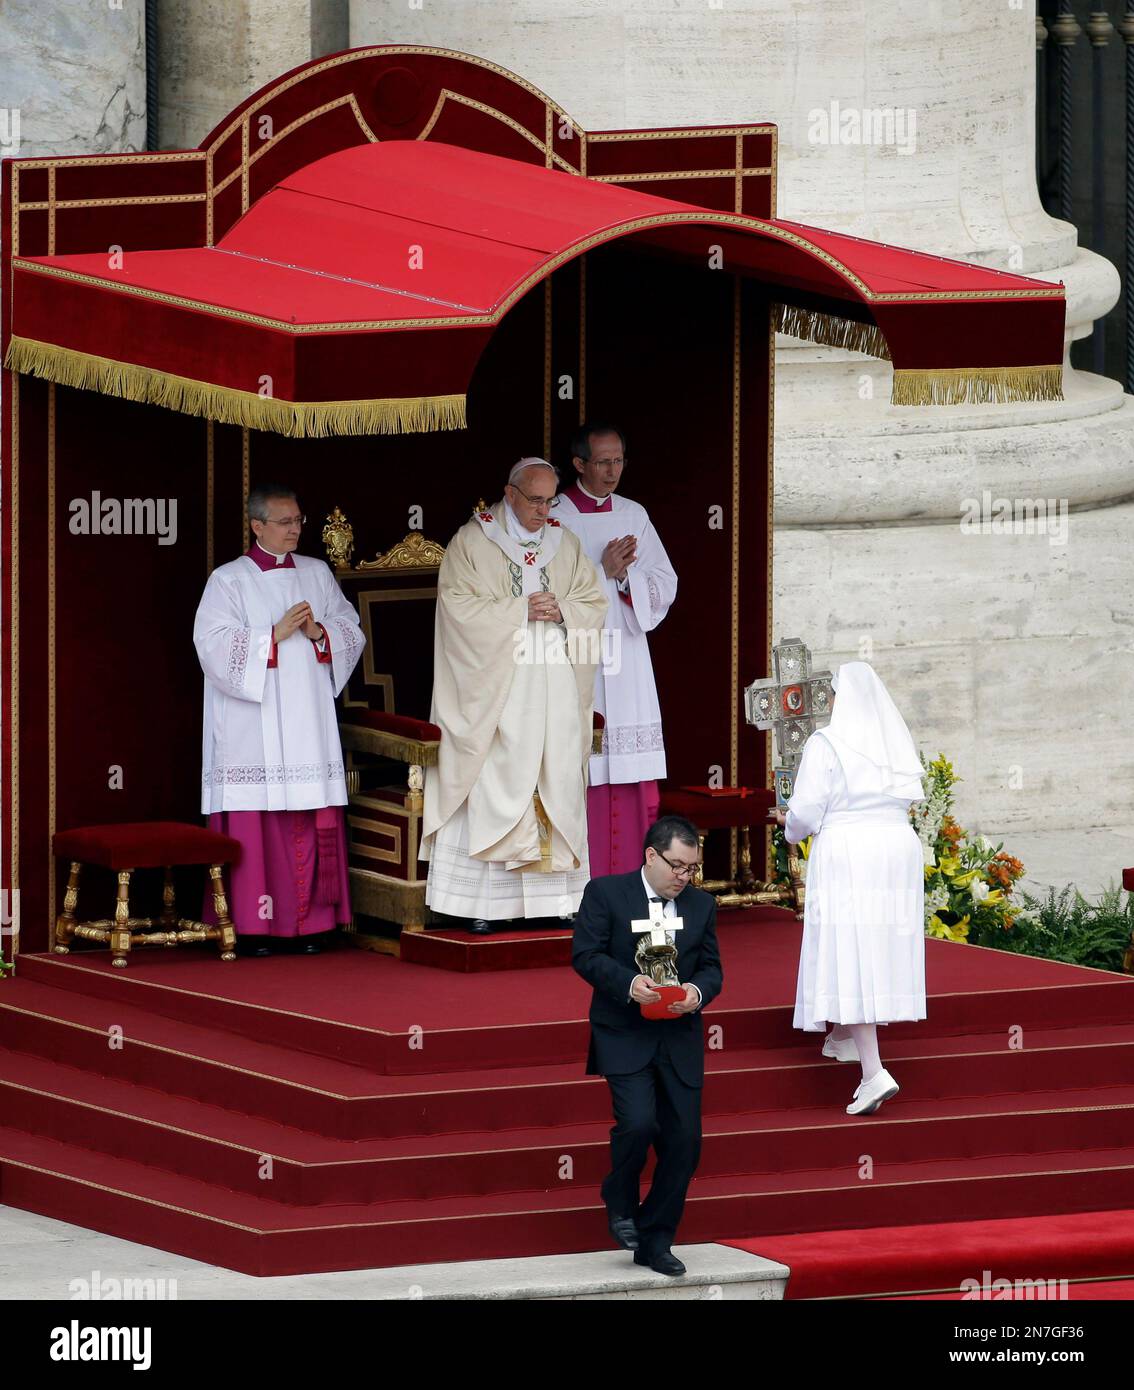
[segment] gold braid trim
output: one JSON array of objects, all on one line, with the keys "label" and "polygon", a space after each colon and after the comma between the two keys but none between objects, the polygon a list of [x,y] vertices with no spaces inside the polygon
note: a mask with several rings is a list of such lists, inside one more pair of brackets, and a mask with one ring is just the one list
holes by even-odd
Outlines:
[{"label": "gold braid trim", "polygon": [[890,351],[886,339],[877,325],[839,317],[799,306],[776,303],[772,305],[774,326],[778,331],[794,337],[826,346],[861,352],[886,360],[890,360]]},{"label": "gold braid trim", "polygon": [[360,725],[345,720],[339,724],[340,742],[344,748],[384,757],[412,765],[437,766],[439,742],[423,741]]},{"label": "gold braid trim", "polygon": [[923,370],[894,370],[891,404],[914,406],[1063,400],[1062,364],[1018,367],[982,367]]},{"label": "gold braid trim", "polygon": [[4,365],[10,370],[35,376],[55,383],[155,405],[220,422],[297,437],[412,433],[465,428],[465,394],[317,402],[292,402],[169,374],[160,370],[92,355],[48,343],[12,336]]},{"label": "gold braid trim", "polygon": [[[1003,403],[1031,401],[1062,401],[1062,365],[920,369],[894,369],[891,404],[910,406]],[[891,356],[884,336],[879,327],[792,305],[773,304],[773,323],[778,332],[827,346],[858,351],[889,361]]]}]

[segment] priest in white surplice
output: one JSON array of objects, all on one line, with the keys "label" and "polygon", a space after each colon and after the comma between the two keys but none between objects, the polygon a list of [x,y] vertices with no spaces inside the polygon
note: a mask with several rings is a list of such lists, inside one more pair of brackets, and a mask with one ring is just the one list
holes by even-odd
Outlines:
[{"label": "priest in white surplice", "polygon": [[588,878],[585,787],[591,737],[594,683],[607,604],[594,569],[577,539],[552,516],[558,473],[543,459],[523,459],[513,468],[502,500],[462,525],[446,550],[438,578],[432,719],[442,730],[438,764],[426,770],[421,858],[429,861],[426,902],[435,911],[468,920],[474,932],[492,931],[492,923],[522,918],[565,917],[577,909]]},{"label": "priest in white surplice", "polygon": [[334,702],[358,660],[365,642],[357,617],[324,561],[295,554],[304,520],[293,492],[270,484],[250,492],[247,510],[255,540],[244,555],[215,569],[208,581],[195,618],[194,642],[205,677],[202,806],[211,827],[240,841],[243,855],[231,869],[231,914],[247,954],[264,955],[275,938],[300,938],[303,951],[317,952],[319,936],[351,920],[343,807],[348,800]]},{"label": "priest in white surplice", "polygon": [[906,725],[883,683],[868,663],[843,663],[832,679],[836,694],[829,725],[812,733],[804,747],[788,807],[775,813],[790,844],[815,835],[808,859],[804,925],[793,1027],[812,1032],[834,1025],[822,1048],[825,1055],[862,1064],[862,1081],[846,1111],[850,1114],[872,1113],[899,1090],[897,1083],[880,1061],[877,1024],[926,1018],[924,955],[924,861],[921,843],[909,819],[909,806],[924,797],[921,765]]},{"label": "priest in white surplice", "polygon": [[579,535],[587,553],[596,566],[610,603],[604,642],[604,662],[596,677],[595,708],[605,719],[602,751],[592,756],[589,772],[588,809],[589,850],[592,876],[628,872],[640,865],[645,832],[657,819],[659,804],[658,780],[667,775],[661,718],[647,635],[664,620],[676,595],[677,577],[643,505],[616,494],[625,464],[625,438],[617,428],[596,422],[582,425],[570,444],[576,477],[563,494],[559,520]]}]

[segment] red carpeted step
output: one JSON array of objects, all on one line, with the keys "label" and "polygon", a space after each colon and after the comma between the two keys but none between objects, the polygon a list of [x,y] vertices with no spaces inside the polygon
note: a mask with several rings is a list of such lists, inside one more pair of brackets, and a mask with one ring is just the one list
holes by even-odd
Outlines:
[{"label": "red carpeted step", "polygon": [[[334,1203],[542,1189],[557,1176],[565,1156],[571,1157],[575,1182],[598,1184],[609,1168],[609,1117],[596,1123],[433,1137],[344,1141],[135,1086],[21,1054],[0,1052],[0,1111],[10,1127],[71,1143],[81,1134],[83,1146],[287,1203]],[[707,1117],[699,1174],[703,1177],[825,1169],[857,1174],[868,1152],[877,1178],[898,1163],[1012,1153],[1051,1154],[1120,1147],[1134,1131],[1134,1086],[1047,1094],[1030,1098],[1026,1112],[1008,1098],[937,1104],[891,1102],[878,1116],[855,1118],[833,1110],[799,1113],[771,1112]]]},{"label": "red carpeted step", "polygon": [[[228,966],[190,950],[139,955],[126,970],[112,970],[107,953],[21,957],[20,978],[142,1006],[149,1011],[393,1073],[470,1069],[510,1064],[518,1055],[531,1063],[569,1061],[586,1053],[588,989],[569,968],[495,973],[490,980],[417,966],[385,956],[343,948],[316,957],[237,961]],[[1028,1030],[1134,1021],[1134,979],[942,942],[926,942],[930,1024],[936,1035],[986,1031],[992,1023]],[[706,1013],[706,1024],[722,1029],[728,1048],[798,1046],[801,1035],[791,1028],[792,1009],[783,1003],[794,967],[783,952],[798,954],[798,931],[760,923],[721,929],[727,991]],[[920,1036],[925,1024],[890,1024],[886,1042]]]},{"label": "red carpeted step", "polygon": [[941,1292],[946,1296],[959,1296],[963,1279],[976,1281],[965,1289],[979,1294],[997,1279],[1063,1280],[1131,1278],[1130,1291],[1134,1294],[1134,1210],[1125,1208],[999,1219],[899,1226],[872,1230],[843,1229],[749,1239],[727,1239],[721,1242],[789,1265],[793,1271],[786,1294],[788,1298],[856,1297]]},{"label": "red carpeted step", "polygon": [[402,933],[400,937],[401,962],[450,971],[473,974],[552,967],[569,967],[571,962],[572,931],[542,929],[497,930],[486,936],[459,929],[431,929],[425,932]]},{"label": "red carpeted step", "polygon": [[[0,1044],[122,1079],[342,1138],[467,1131],[603,1121],[610,1113],[605,1083],[584,1075],[582,1065],[394,1078],[216,1030],[176,1022],[141,1010],[21,981],[9,981],[0,1000]],[[1007,1049],[1003,1033],[986,1040],[997,1051],[971,1052],[974,1039],[926,1039],[918,1044],[898,1042],[887,1058],[899,1068],[903,1100],[948,1100],[959,1096],[1079,1087],[1086,1077],[1097,1085],[1119,1085],[1134,1074],[1134,1029],[1105,1028],[1077,1031],[1027,1032],[1025,1051]],[[707,1114],[818,1106],[842,1110],[853,1088],[854,1070],[818,1056],[814,1048],[798,1054],[811,1060],[783,1065],[784,1051],[708,1052]],[[122,1029],[123,1047],[110,1047],[110,1028]]]},{"label": "red carpeted step", "polygon": [[[604,1081],[583,1076],[588,990],[568,969],[542,969],[471,977],[343,949],[320,957],[222,963],[188,951],[137,955],[127,971],[113,972],[106,954],[22,958],[20,976],[0,987],[0,1044],[16,1050],[0,1063],[0,1111],[12,1125],[0,1134],[0,1200],[242,1269],[281,1272],[604,1248],[608,1241],[596,1182],[605,1170],[610,1105]],[[790,1028],[798,926],[721,928],[731,1006],[710,1009],[705,1150],[680,1235],[686,1241],[910,1224],[937,1210],[961,1223],[995,1216],[1115,1208],[1129,1200],[1134,1161],[1129,1121],[1134,1079],[1134,981],[1105,973],[927,941],[930,1021],[887,1027],[882,1051],[903,1089],[875,1118],[844,1116],[857,1069],[820,1058],[818,1034],[805,1039]],[[258,1174],[261,1153],[274,1156],[271,1198]],[[571,1181],[560,1180],[562,1154],[573,1156]],[[874,1176],[860,1175],[862,1154],[871,1155]]]},{"label": "red carpeted step", "polygon": [[[0,1044],[105,1075],[344,1138],[490,1128],[518,1122],[570,1120],[580,1108],[590,1118],[608,1103],[602,1078],[585,1078],[581,1062],[559,1067],[531,1067],[420,1076],[386,1076],[321,1057],[166,1018],[125,1005],[80,996],[23,981],[8,981],[0,998]],[[122,1047],[111,1046],[110,1028],[121,1029]]]},{"label": "red carpeted step", "polygon": [[[417,1262],[425,1251],[434,1262],[603,1249],[608,1243],[598,1189],[560,1182],[543,1192],[295,1208],[9,1129],[0,1129],[0,1201],[248,1273],[265,1274],[385,1266]],[[832,1212],[855,1225],[905,1220],[936,1200],[963,1220],[1007,1207],[1026,1212],[1046,1211],[1061,1192],[1079,1210],[1110,1208],[1134,1176],[1134,1148],[1076,1157],[1075,1168],[1051,1170],[1038,1166],[1034,1158],[921,1165],[919,1174],[897,1168],[886,1182],[848,1184],[804,1175],[794,1178],[698,1178],[691,1187],[681,1238],[689,1242],[727,1239],[722,1231],[829,1228]]]}]

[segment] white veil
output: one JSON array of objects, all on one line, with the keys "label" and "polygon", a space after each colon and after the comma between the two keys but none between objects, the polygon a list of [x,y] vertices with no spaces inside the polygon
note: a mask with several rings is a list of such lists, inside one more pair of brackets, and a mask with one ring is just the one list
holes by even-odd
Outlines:
[{"label": "white veil", "polygon": [[838,755],[851,790],[888,795],[901,799],[920,800],[924,797],[923,770],[907,726],[881,679],[867,662],[855,661],[840,665],[832,683],[837,694],[829,724],[816,732],[827,738]]}]

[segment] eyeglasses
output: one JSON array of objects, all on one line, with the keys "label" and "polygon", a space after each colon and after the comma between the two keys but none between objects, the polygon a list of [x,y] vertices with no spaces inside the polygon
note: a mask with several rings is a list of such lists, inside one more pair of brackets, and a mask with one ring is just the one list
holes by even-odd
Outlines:
[{"label": "eyeglasses", "polygon": [[545,507],[552,509],[558,507],[560,500],[558,493],[550,498],[542,497],[532,497],[527,494],[515,484],[511,484],[515,491],[527,501],[530,505],[538,507]]},{"label": "eyeglasses", "polygon": [[271,524],[287,528],[295,524],[302,526],[306,523],[307,519],[306,515],[299,515],[280,518],[264,518],[265,524]]},{"label": "eyeglasses", "polygon": [[594,458],[585,461],[599,466],[606,465],[610,465],[616,467],[623,467],[629,461],[623,457],[609,459],[599,458]]},{"label": "eyeglasses", "polygon": [[681,877],[689,877],[694,874],[698,866],[695,862],[693,865],[675,864],[659,851],[655,851],[658,855],[676,876]]}]

